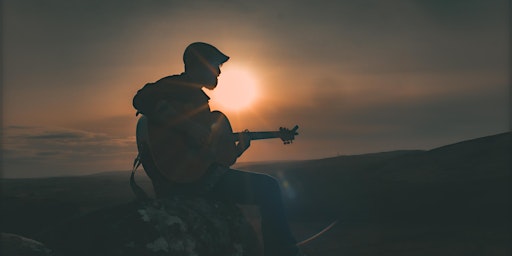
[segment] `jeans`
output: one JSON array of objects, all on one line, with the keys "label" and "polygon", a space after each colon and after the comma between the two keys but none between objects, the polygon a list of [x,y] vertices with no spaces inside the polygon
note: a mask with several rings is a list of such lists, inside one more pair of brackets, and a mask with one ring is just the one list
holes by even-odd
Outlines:
[{"label": "jeans", "polygon": [[296,242],[289,228],[285,213],[281,192],[278,180],[269,175],[257,173],[228,169],[220,178],[208,194],[208,197],[221,201],[227,201],[233,203],[244,205],[255,205],[259,206],[261,218],[261,226],[263,237],[265,256],[281,256],[296,255],[298,250],[295,246]]}]

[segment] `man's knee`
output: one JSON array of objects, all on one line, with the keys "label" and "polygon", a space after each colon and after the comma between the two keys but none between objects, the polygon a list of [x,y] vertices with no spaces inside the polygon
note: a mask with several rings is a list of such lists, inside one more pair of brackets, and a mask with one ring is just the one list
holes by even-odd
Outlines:
[{"label": "man's knee", "polygon": [[259,174],[256,180],[257,180],[256,185],[257,186],[265,190],[270,193],[279,193],[280,191],[280,187],[278,179],[272,176],[265,174]]}]

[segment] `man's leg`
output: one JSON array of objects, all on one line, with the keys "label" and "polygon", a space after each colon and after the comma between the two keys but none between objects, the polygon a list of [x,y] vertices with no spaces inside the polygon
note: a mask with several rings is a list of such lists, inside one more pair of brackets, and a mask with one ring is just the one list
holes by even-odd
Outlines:
[{"label": "man's leg", "polygon": [[216,184],[208,195],[218,200],[225,200],[239,204],[258,205],[260,209],[262,226],[262,230],[266,256],[281,256],[296,255],[298,250],[295,245],[296,241],[290,231],[286,217],[279,184],[277,180],[271,176],[264,174],[240,171],[229,169]]}]

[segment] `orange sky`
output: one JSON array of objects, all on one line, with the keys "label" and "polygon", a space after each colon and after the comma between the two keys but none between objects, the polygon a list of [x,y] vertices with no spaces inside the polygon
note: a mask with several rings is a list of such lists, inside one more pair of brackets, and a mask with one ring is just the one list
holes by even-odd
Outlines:
[{"label": "orange sky", "polygon": [[259,96],[251,108],[236,112],[213,105],[226,112],[235,130],[273,130],[281,126],[299,125],[300,134],[294,144],[286,146],[276,140],[254,142],[240,161],[307,159],[403,149],[427,149],[467,139],[503,132],[509,129],[508,17],[506,1],[395,1],[391,4],[378,1],[349,2],[331,1],[284,1],[265,3],[245,1],[227,1],[211,3],[207,1],[87,1],[81,2],[3,1],[4,70],[3,91],[4,175],[22,177],[87,173],[128,169],[135,154],[134,133],[136,119],[130,102],[136,91],[146,83],[183,71],[181,57],[184,48],[191,42],[204,41],[213,44],[231,57],[225,68],[243,67],[256,77]]}]

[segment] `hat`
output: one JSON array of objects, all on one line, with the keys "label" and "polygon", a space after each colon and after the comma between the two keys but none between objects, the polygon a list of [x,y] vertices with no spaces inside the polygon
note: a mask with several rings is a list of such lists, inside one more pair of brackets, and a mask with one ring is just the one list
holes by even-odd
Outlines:
[{"label": "hat", "polygon": [[186,68],[187,67],[195,66],[199,65],[203,66],[207,64],[212,65],[220,65],[227,61],[230,58],[224,54],[215,47],[209,44],[202,42],[195,42],[186,47],[183,56],[183,60]]}]

